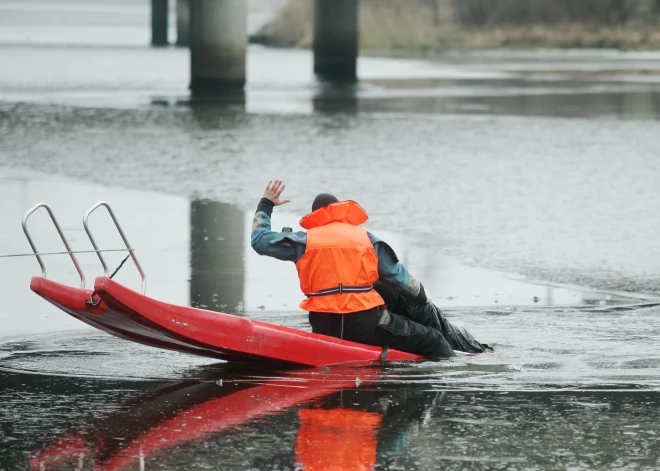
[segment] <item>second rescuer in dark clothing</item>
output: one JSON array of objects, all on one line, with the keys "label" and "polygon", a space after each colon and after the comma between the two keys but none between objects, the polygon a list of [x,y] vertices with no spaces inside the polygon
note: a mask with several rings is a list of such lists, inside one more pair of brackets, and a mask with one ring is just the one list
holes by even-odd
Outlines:
[{"label": "second rescuer in dark clothing", "polygon": [[387,347],[433,358],[455,357],[454,349],[478,353],[491,350],[488,346],[479,344],[465,331],[452,326],[429,300],[422,285],[408,273],[387,244],[358,226],[368,219],[366,212],[354,201],[338,201],[333,195],[321,194],[314,200],[311,213],[303,218],[299,224],[309,232],[272,232],[271,227],[272,208],[290,201],[279,199],[285,187],[280,180],[269,183],[257,209],[252,229],[251,244],[256,253],[295,263],[299,274],[301,289],[307,297],[299,306],[309,312],[309,319],[313,332],[371,345]]}]

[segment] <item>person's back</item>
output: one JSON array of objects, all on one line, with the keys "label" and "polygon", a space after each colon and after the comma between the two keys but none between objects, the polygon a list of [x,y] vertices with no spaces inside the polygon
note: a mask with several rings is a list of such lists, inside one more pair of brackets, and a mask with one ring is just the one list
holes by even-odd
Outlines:
[{"label": "person's back", "polygon": [[299,306],[306,311],[345,314],[371,309],[383,305],[384,301],[372,287],[378,279],[378,258],[365,230],[357,226],[367,219],[366,213],[358,204],[352,201],[333,203],[317,209],[301,220],[300,225],[307,230],[307,240],[305,254],[296,264],[300,280],[300,288],[307,297]]}]

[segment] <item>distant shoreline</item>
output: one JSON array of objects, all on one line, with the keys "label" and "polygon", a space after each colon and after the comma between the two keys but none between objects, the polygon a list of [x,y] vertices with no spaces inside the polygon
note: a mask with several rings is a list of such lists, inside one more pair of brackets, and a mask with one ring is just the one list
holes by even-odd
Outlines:
[{"label": "distant shoreline", "polygon": [[[583,25],[563,25],[561,26],[533,26],[526,28],[506,27],[478,30],[466,28],[457,28],[441,35],[435,43],[422,43],[411,41],[407,43],[392,44],[386,41],[377,43],[361,40],[360,51],[367,54],[401,56],[405,57],[422,55],[428,53],[463,50],[513,49],[528,50],[541,48],[546,49],[605,49],[625,51],[660,51],[660,29],[647,27],[648,31],[632,26],[619,27],[614,30],[606,28],[590,30]],[[311,42],[303,38],[297,44],[282,39],[276,31],[265,33],[263,30],[249,36],[249,43],[282,48],[311,48]]]},{"label": "distant shoreline", "polygon": [[[564,49],[614,49],[628,51],[660,50],[660,25],[633,19],[619,24],[600,23],[594,20],[577,21],[571,20],[544,23],[508,24],[489,22],[483,26],[467,25],[452,19],[438,19],[425,0],[412,0],[408,8],[392,8],[398,1],[390,0],[388,4],[365,0],[360,5],[359,32],[361,53],[382,55],[415,56],[452,50],[525,49],[547,48]],[[305,0],[293,0],[283,8],[275,19],[250,36],[250,42],[275,47],[310,48],[313,40],[313,2]]]}]

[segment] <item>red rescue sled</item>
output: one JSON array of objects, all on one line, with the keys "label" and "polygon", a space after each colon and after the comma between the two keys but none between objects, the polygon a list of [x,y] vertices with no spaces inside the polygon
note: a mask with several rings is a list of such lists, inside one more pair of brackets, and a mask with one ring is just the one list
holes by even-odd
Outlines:
[{"label": "red rescue sled", "polygon": [[106,277],[98,277],[95,282],[94,300],[98,294],[100,301],[96,306],[89,302],[93,291],[66,286],[42,277],[34,277],[31,282],[31,289],[42,297],[74,317],[92,326],[121,338],[151,346],[205,356],[229,361],[274,362],[305,366],[319,366],[352,362],[420,360],[420,356],[394,350],[383,352],[382,348],[365,345],[249,319],[239,316],[164,303],[135,292]]},{"label": "red rescue sled", "polygon": [[[94,291],[84,289],[85,279],[75,256],[48,205],[41,203],[30,209],[23,218],[23,228],[42,269],[42,277],[34,277],[31,282],[31,289],[48,301],[79,320],[118,337],[146,345],[230,361],[279,363],[300,366],[320,366],[353,362],[421,360],[421,356],[394,350],[389,350],[249,319],[234,315],[164,303],[129,289],[109,279],[107,266],[88,228],[88,216],[100,206],[106,207],[143,279],[142,288],[144,293],[146,280],[136,257],[108,204],[100,201],[88,211],[83,220],[84,227],[105,270],[105,276],[95,279]],[[81,278],[81,288],[71,287],[46,279],[44,265],[27,229],[27,218],[42,206],[48,211]]]}]

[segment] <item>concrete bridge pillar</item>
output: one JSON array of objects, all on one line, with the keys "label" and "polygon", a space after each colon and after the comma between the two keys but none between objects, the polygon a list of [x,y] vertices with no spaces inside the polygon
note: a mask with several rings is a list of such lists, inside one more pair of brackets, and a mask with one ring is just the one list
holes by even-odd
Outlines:
[{"label": "concrete bridge pillar", "polygon": [[190,23],[191,77],[190,87],[193,92],[217,92],[228,89],[242,89],[246,80],[247,15],[247,0],[191,0],[190,7]]},{"label": "concrete bridge pillar", "polygon": [[177,39],[176,46],[189,46],[190,24],[190,0],[177,0],[176,20],[177,28]]},{"label": "concrete bridge pillar", "polygon": [[356,66],[358,50],[358,0],[315,0],[314,7],[314,35],[313,42],[314,64],[314,72],[322,80],[341,82],[357,82]]},{"label": "concrete bridge pillar", "polygon": [[168,45],[168,0],[151,0],[151,24],[152,38],[151,42],[153,46],[164,46]]}]

